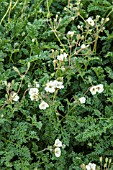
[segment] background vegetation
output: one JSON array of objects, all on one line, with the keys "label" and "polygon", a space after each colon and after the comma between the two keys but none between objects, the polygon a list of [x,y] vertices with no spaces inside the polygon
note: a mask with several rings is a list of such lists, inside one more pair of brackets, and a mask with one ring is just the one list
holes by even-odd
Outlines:
[{"label": "background vegetation", "polygon": [[[9,0],[0,0],[0,169],[5,170],[57,170],[80,170],[82,163],[87,164],[93,162],[99,166],[99,156],[112,158],[113,154],[113,65],[113,7],[112,0],[56,0]],[[58,89],[53,93],[47,93],[45,90],[46,83],[52,80],[63,81],[64,88]],[[61,157],[56,157],[52,148],[57,137],[66,147],[61,149]],[[35,87],[37,82],[39,83],[39,101],[31,101],[29,93],[30,88]],[[103,84],[104,90],[102,93],[91,94],[90,89],[93,85]],[[42,100],[48,103],[49,107],[43,110],[38,107]],[[63,61],[58,61],[57,56],[65,53],[67,54],[67,60]],[[13,91],[19,95],[19,100],[14,101],[11,95]],[[94,26],[89,25],[87,20],[90,16],[94,22]],[[79,98],[84,96],[86,99],[86,103],[80,103]],[[80,48],[83,43],[87,48]]]}]

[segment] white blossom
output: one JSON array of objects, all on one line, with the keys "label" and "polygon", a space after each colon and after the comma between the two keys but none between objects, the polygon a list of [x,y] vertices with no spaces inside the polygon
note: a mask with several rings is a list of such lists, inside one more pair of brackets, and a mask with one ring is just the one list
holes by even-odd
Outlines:
[{"label": "white blossom", "polygon": [[39,106],[40,109],[44,110],[48,107],[50,106],[45,102],[43,100]]},{"label": "white blossom", "polygon": [[68,31],[68,33],[67,34],[71,36],[75,35],[74,34],[74,31]]},{"label": "white blossom", "polygon": [[11,97],[13,101],[18,101],[19,99],[19,97],[17,93],[16,92],[12,92]]},{"label": "white blossom", "polygon": [[55,89],[55,88],[60,89],[64,88],[63,82],[55,80],[53,81],[51,81],[46,84],[45,91],[47,92],[54,93]]},{"label": "white blossom", "polygon": [[35,38],[34,39],[33,37],[32,42],[35,42]]},{"label": "white blossom", "polygon": [[65,53],[63,53],[64,59],[68,58],[67,57],[67,54]]},{"label": "white blossom", "polygon": [[39,99],[39,94],[32,94],[34,95],[30,95],[31,102],[32,101],[38,101]]},{"label": "white blossom", "polygon": [[92,86],[90,89],[90,91],[92,95],[95,95],[97,93],[95,92],[102,93],[104,89],[103,87],[103,84],[98,84],[100,85]]},{"label": "white blossom", "polygon": [[91,94],[94,95],[96,94],[97,90],[96,86],[92,86],[90,89]]},{"label": "white blossom", "polygon": [[36,82],[36,86],[38,89],[40,85],[37,83]]},{"label": "white blossom", "polygon": [[79,97],[79,100],[81,104],[85,103],[86,99],[85,97],[81,97],[80,99]]},{"label": "white blossom", "polygon": [[56,139],[55,142],[54,146],[57,147],[62,147],[62,142],[58,139]]},{"label": "white blossom", "polygon": [[100,84],[96,86],[97,91],[98,93],[102,93],[104,89],[103,86],[103,84]]},{"label": "white blossom", "polygon": [[55,90],[54,81],[51,81],[47,83],[45,89],[46,92],[54,93]]},{"label": "white blossom", "polygon": [[89,25],[94,26],[94,22],[90,16],[86,21],[87,21]]},{"label": "white blossom", "polygon": [[81,47],[81,49],[85,49],[87,46],[84,44],[82,44]]},{"label": "white blossom", "polygon": [[55,155],[56,157],[60,157],[61,153],[61,149],[59,147],[54,149]]},{"label": "white blossom", "polygon": [[57,60],[61,61],[65,61],[63,60],[67,58],[67,54],[65,53],[64,53],[62,54],[61,54],[57,56]]},{"label": "white blossom", "polygon": [[55,80],[54,81],[54,87],[60,89],[64,88],[63,82],[62,82]]},{"label": "white blossom", "polygon": [[61,55],[59,55],[57,56],[57,60],[63,61],[64,59],[64,57],[62,53]]},{"label": "white blossom", "polygon": [[30,88],[29,93],[31,101],[36,100],[34,101],[38,101],[39,97],[39,90],[36,88]]},{"label": "white blossom", "polygon": [[79,25],[76,27],[79,29],[82,27]]},{"label": "white blossom", "polygon": [[30,88],[29,95],[39,94],[38,93],[39,90],[36,88]]},{"label": "white blossom", "polygon": [[86,169],[89,170],[96,170],[96,164],[92,163],[88,163],[90,164],[86,165]]},{"label": "white blossom", "polygon": [[81,49],[84,49],[90,46],[88,45],[82,44],[81,47]]},{"label": "white blossom", "polygon": [[107,23],[109,20],[109,18],[106,18]]}]

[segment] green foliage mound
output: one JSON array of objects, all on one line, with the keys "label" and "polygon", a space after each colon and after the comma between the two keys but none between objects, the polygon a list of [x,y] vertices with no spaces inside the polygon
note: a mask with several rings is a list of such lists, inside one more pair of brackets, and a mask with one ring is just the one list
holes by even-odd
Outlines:
[{"label": "green foliage mound", "polygon": [[[100,170],[100,166],[99,157],[107,158],[105,161],[111,160],[108,164],[103,164],[101,159],[101,169],[106,168],[110,169],[109,165],[113,156],[113,44],[113,5],[112,0],[61,0],[19,0],[10,1],[0,0],[0,170],[79,170],[87,168],[87,164],[91,162],[95,163],[98,170]],[[111,170],[113,168],[111,163]]]}]

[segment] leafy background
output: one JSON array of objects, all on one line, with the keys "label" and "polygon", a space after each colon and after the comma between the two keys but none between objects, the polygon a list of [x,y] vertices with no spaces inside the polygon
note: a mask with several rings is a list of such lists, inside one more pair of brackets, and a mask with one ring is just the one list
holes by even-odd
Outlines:
[{"label": "leafy background", "polygon": [[[66,62],[61,65],[65,67],[65,71],[55,71],[53,64],[53,55],[58,55],[60,50],[63,50],[69,54],[69,45],[67,42],[66,36],[68,31],[75,31],[75,35],[72,40],[72,52],[75,52],[75,43],[77,40],[77,34],[81,34],[81,31],[76,28],[81,22],[85,30],[85,25],[84,20],[91,16],[95,19],[98,14],[101,18],[105,18],[113,8],[112,0],[107,1],[97,0],[82,0],[81,2],[73,0],[72,1],[62,0],[51,0],[47,1],[39,0],[25,0],[15,1],[0,0],[0,56],[0,114],[0,168],[3,170],[30,170],[28,169],[40,170],[45,169],[50,170],[54,169],[61,170],[65,169],[70,170],[74,169],[79,170],[82,163],[88,164],[88,162],[93,162],[99,165],[99,158],[100,156],[112,158],[113,152],[113,114],[112,116],[113,106],[113,48],[112,44],[113,38],[113,13],[110,13],[109,18],[110,20],[104,26],[104,30],[99,35],[97,43],[96,50],[92,52],[94,45],[92,41],[90,51],[86,56],[84,51],[78,55],[72,55],[70,65]],[[44,99],[48,101],[50,107],[44,111],[39,109],[39,102],[33,101],[30,100],[28,92],[28,84],[31,83],[33,87],[33,80],[39,81],[40,87],[40,92]],[[47,94],[44,92],[44,88],[48,80],[60,78],[58,77],[63,77],[64,89],[58,91],[58,93],[54,99],[52,94]],[[56,138],[59,138],[66,146],[62,151],[61,157],[57,158],[55,156],[52,152],[45,150],[43,153],[43,149],[53,145]],[[18,102],[7,101],[7,89],[3,81],[5,81],[12,83],[9,92],[14,91],[18,92],[20,99]],[[104,84],[104,92],[93,96],[89,92],[85,93],[92,84],[95,85],[100,84]],[[58,22],[61,17],[61,21],[56,32],[53,31],[56,15],[58,15]],[[85,94],[87,100],[85,104],[81,104],[75,100],[77,100]],[[20,76],[12,67],[14,66],[19,70]],[[28,68],[28,62],[30,62],[30,68]],[[20,75],[25,75],[23,79]]]}]

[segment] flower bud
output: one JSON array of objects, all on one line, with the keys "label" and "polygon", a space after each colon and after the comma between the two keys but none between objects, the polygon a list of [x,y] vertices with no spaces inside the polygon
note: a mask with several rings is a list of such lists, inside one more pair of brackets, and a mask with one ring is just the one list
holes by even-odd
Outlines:
[{"label": "flower bud", "polygon": [[86,168],[85,164],[81,164],[81,166],[82,170],[86,170]]},{"label": "flower bud", "polygon": [[102,163],[102,156],[99,158],[101,163]]},{"label": "flower bud", "polygon": [[106,18],[107,23],[109,20],[109,18]]}]

